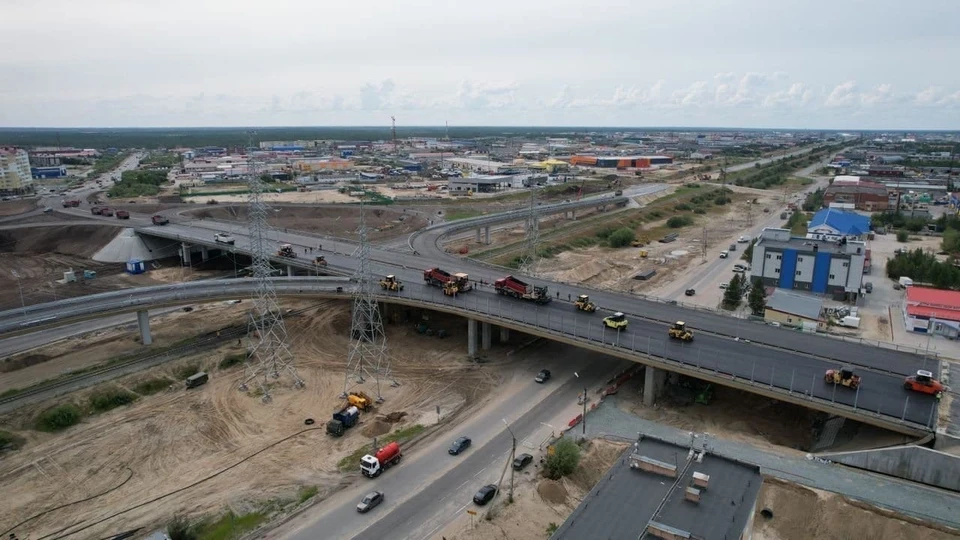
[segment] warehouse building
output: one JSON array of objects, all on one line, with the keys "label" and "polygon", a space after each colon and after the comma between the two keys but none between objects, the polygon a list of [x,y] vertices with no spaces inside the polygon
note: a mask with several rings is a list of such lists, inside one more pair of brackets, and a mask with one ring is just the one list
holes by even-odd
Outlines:
[{"label": "warehouse building", "polygon": [[485,159],[485,156],[477,157],[452,157],[444,161],[449,163],[463,171],[492,174],[500,174],[512,168],[512,164]]},{"label": "warehouse building", "polygon": [[62,166],[53,166],[31,167],[31,176],[36,179],[45,178],[58,178],[67,176],[67,171],[66,167],[61,165]]},{"label": "warehouse building", "polygon": [[448,183],[448,191],[452,193],[458,193],[475,192],[485,193],[499,191],[512,186],[515,177],[504,175],[474,175],[463,177],[450,177]]},{"label": "warehouse building", "polygon": [[764,228],[754,247],[751,268],[751,282],[759,279],[764,286],[807,291],[819,294],[828,294],[838,301],[854,301],[862,292],[862,280],[864,272],[866,247],[864,242],[847,240],[825,241],[793,237],[788,229]]},{"label": "warehouse building", "polygon": [[590,166],[602,168],[615,168],[619,169],[632,168],[648,168],[652,166],[665,165],[673,164],[673,158],[668,156],[597,156],[575,155],[570,158],[570,165]]},{"label": "warehouse building", "polygon": [[836,176],[834,182],[824,191],[824,206],[852,204],[854,208],[870,212],[887,210],[890,206],[890,198],[887,187],[882,184],[863,180],[856,176]]},{"label": "warehouse building", "polygon": [[800,328],[805,331],[814,332],[823,326],[821,315],[823,308],[823,300],[819,297],[800,294],[780,289],[774,289],[772,293],[766,300],[764,312],[764,320],[768,322],[774,322],[781,325]]},{"label": "warehouse building", "polygon": [[956,339],[960,333],[960,292],[914,286],[909,286],[906,290],[903,313],[906,331],[946,336],[951,339]]},{"label": "warehouse building", "polygon": [[814,215],[808,226],[807,238],[820,240],[835,241],[843,239],[852,240],[864,240],[870,230],[870,218],[856,213],[834,208],[827,208],[819,211]]}]

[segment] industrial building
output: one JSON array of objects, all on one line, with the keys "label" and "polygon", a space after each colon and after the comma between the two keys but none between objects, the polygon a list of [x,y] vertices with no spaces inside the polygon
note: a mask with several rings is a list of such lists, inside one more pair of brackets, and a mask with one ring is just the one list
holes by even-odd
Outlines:
[{"label": "industrial building", "polygon": [[806,331],[814,332],[823,326],[821,315],[823,308],[823,300],[818,297],[800,294],[780,289],[774,289],[766,301],[764,312],[764,321],[773,322],[786,326],[798,327]]},{"label": "industrial building", "polygon": [[66,167],[61,165],[62,166],[53,166],[31,167],[31,175],[33,179],[48,178],[58,178],[67,176],[67,171]]},{"label": "industrial building", "polygon": [[890,206],[890,197],[887,187],[882,184],[863,180],[856,176],[836,176],[832,184],[825,191],[823,199],[825,206],[848,205],[853,205],[853,208],[870,212],[887,210]]},{"label": "industrial building", "polygon": [[452,193],[479,192],[484,193],[498,191],[512,186],[514,181],[514,177],[507,175],[475,175],[463,177],[450,177],[448,183],[448,191]]},{"label": "industrial building", "polygon": [[616,168],[620,169],[631,168],[647,168],[657,165],[668,165],[673,163],[673,158],[668,156],[597,156],[575,155],[570,158],[570,165],[590,166],[602,168]]},{"label": "industrial building", "polygon": [[344,170],[352,168],[355,163],[351,160],[333,157],[298,160],[294,162],[293,166],[296,171],[302,173],[307,173],[332,170]]},{"label": "industrial building", "polygon": [[478,157],[452,157],[446,160],[454,166],[464,171],[482,173],[497,174],[502,173],[512,168],[512,164],[488,160],[483,156]]},{"label": "industrial building", "polygon": [[870,230],[870,218],[853,212],[835,208],[827,208],[817,212],[809,223],[808,228],[807,238],[820,240],[835,241],[843,239],[852,240],[865,240]]},{"label": "industrial building", "polygon": [[906,331],[946,336],[951,339],[956,339],[960,333],[960,292],[915,286],[909,286],[906,290],[905,299],[903,305],[903,314]]},{"label": "industrial building", "polygon": [[0,192],[5,193],[19,193],[31,186],[33,177],[32,178],[30,163],[28,154],[25,150],[15,147],[0,147]]},{"label": "industrial building", "polygon": [[757,466],[714,455],[700,448],[693,450],[645,435],[627,451],[596,485],[552,536],[552,540],[578,540],[591,538],[624,539],[658,538],[711,540],[740,539],[749,535],[756,509],[757,496],[763,480]]},{"label": "industrial building", "polygon": [[835,300],[846,301],[855,300],[862,292],[862,280],[864,272],[866,246],[864,242],[851,240],[827,241],[793,237],[788,229],[765,228],[761,233],[754,247],[751,265],[751,282],[759,279],[764,286],[807,291],[819,294],[830,294]]}]

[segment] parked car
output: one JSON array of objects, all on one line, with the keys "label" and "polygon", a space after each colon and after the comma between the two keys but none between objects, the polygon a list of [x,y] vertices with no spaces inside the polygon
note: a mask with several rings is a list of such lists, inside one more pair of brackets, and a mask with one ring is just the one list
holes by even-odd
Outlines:
[{"label": "parked car", "polygon": [[740,264],[739,263],[734,265],[733,270],[733,271],[738,273],[742,273],[748,270],[749,269],[746,265]]},{"label": "parked car", "polygon": [[740,236],[737,241],[739,243],[747,243],[750,241],[748,237],[744,236]]},{"label": "parked car", "polygon": [[482,506],[487,504],[493,499],[497,492],[497,487],[491,483],[480,488],[473,498],[475,504]]},{"label": "parked car", "polygon": [[217,233],[214,237],[215,242],[233,245],[235,244],[235,239],[231,235],[223,233]]},{"label": "parked car", "polygon": [[532,455],[527,453],[523,453],[515,457],[512,466],[514,470],[521,470],[531,463],[533,459]]},{"label": "parked car", "polygon": [[364,496],[358,504],[356,509],[360,513],[365,513],[380,504],[384,499],[384,493],[377,491],[373,491]]},{"label": "parked car", "polygon": [[866,282],[864,285],[866,293],[872,293],[873,287],[873,286],[872,282]]},{"label": "parked car", "polygon": [[472,441],[469,437],[462,436],[454,441],[451,445],[448,451],[450,455],[458,455],[467,449],[471,445]]},{"label": "parked car", "polygon": [[548,369],[543,369],[538,372],[535,378],[535,382],[539,383],[543,383],[551,378],[551,373]]},{"label": "parked car", "polygon": [[688,296],[694,296],[696,293],[695,289],[691,288],[685,291],[685,295]]},{"label": "parked car", "polygon": [[721,289],[727,289],[728,287],[728,283],[724,282],[725,283],[721,283],[719,287]]},{"label": "parked car", "polygon": [[730,244],[728,247],[728,251],[733,252],[737,250],[737,246],[734,242],[734,244]]}]

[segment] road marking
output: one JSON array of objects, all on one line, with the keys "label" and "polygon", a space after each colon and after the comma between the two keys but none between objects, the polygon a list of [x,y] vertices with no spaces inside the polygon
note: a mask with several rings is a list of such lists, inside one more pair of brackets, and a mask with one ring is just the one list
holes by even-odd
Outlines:
[{"label": "road marking", "polygon": [[427,540],[431,538],[444,524],[440,524],[432,530],[425,536],[424,536],[422,540]]},{"label": "road marking", "polygon": [[469,481],[468,479],[461,484],[459,485],[457,489],[459,489],[466,485]]},{"label": "road marking", "polygon": [[487,467],[484,467],[484,468],[477,472],[473,477],[474,478],[475,478],[485,471]]},{"label": "road marking", "polygon": [[460,507],[460,508],[455,511],[455,514],[458,514],[467,507],[467,503]]}]

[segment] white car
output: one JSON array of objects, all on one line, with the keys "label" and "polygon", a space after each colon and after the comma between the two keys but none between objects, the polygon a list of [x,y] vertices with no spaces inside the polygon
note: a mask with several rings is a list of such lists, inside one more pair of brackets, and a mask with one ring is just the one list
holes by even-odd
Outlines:
[{"label": "white car", "polygon": [[235,244],[235,239],[231,235],[223,233],[217,233],[214,237],[215,242],[233,245]]},{"label": "white car", "polygon": [[729,253],[725,250],[720,252],[720,258],[723,259],[728,258]]},{"label": "white car", "polygon": [[740,236],[737,241],[739,243],[747,243],[750,241],[748,237],[744,236]]}]

